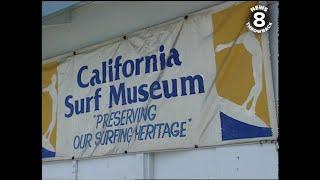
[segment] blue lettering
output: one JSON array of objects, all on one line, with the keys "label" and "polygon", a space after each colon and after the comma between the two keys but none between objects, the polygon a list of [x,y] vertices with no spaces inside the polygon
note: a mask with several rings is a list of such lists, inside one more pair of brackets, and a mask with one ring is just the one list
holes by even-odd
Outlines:
[{"label": "blue lettering", "polygon": [[69,100],[70,99],[74,98],[72,97],[74,96],[70,95],[66,97],[65,102],[65,106],[69,108],[70,110],[70,111],[67,115],[65,112],[65,117],[68,118],[72,116],[73,114],[74,109],[73,104],[70,103]]},{"label": "blue lettering", "polygon": [[103,116],[99,114],[99,115],[96,116],[97,118],[96,128],[98,128],[98,126],[102,121],[103,120]]},{"label": "blue lettering", "polygon": [[154,91],[161,89],[160,84],[158,81],[155,81],[151,84],[150,89],[150,97],[153,99],[157,99],[161,98],[162,94],[161,93],[157,95],[154,94]]},{"label": "blue lettering", "polygon": [[102,132],[100,131],[98,132],[97,132],[95,136],[96,138],[95,145],[97,146],[101,143],[102,137]]},{"label": "blue lettering", "polygon": [[190,76],[184,77],[179,78],[181,79],[182,92],[181,96],[183,96],[187,95],[186,90],[186,83],[188,80],[190,89],[190,94],[195,94],[195,86],[194,84],[196,79],[198,83],[198,87],[199,93],[204,93],[204,89],[203,80],[202,76],[198,75],[193,76],[195,77]]},{"label": "blue lettering", "polygon": [[174,137],[177,137],[178,136],[180,132],[179,129],[175,130],[173,130],[175,125],[178,129],[179,125],[179,123],[178,122],[174,122],[173,124],[172,122],[171,128],[171,132]]},{"label": "blue lettering", "polygon": [[95,68],[92,72],[92,74],[95,74],[91,77],[90,81],[90,85],[93,86],[96,84],[94,83],[101,84],[101,81],[99,77],[99,71],[96,69]]},{"label": "blue lettering", "polygon": [[[149,120],[153,121],[155,119],[156,115],[156,105],[151,105],[148,109],[148,116]],[[151,109],[153,108],[154,109],[153,113],[151,113]]]},{"label": "blue lettering", "polygon": [[180,136],[181,137],[185,137],[186,135],[187,134],[183,134],[186,130],[187,129],[183,126],[187,123],[185,121],[183,122],[181,122]]},{"label": "blue lettering", "polygon": [[140,96],[139,100],[140,102],[144,102],[148,99],[149,95],[147,91],[142,88],[148,87],[147,86],[147,84],[142,84],[139,88],[138,90],[139,94],[143,96],[142,99]]},{"label": "blue lettering", "polygon": [[84,70],[88,69],[88,66],[82,66],[79,70],[77,76],[77,80],[79,87],[84,88],[88,87],[89,85],[89,83],[85,84],[81,81],[81,75]]},{"label": "blue lettering", "polygon": [[[122,68],[124,69],[122,69],[124,77],[130,77],[134,72],[134,62],[132,60],[128,60],[126,61],[125,61]],[[127,70],[127,65],[130,64],[130,70],[128,74]]]},{"label": "blue lettering", "polygon": [[163,83],[164,95],[167,98],[176,97],[177,95],[177,79],[172,79],[172,91],[171,93],[169,92],[168,81],[166,80],[161,82]]},{"label": "blue lettering", "polygon": [[115,103],[117,106],[119,103],[120,97],[121,95],[122,101],[122,105],[125,105],[126,103],[125,91],[125,87],[124,83],[120,83],[119,87],[118,90],[119,88],[118,94],[116,89],[113,85],[111,86],[110,87],[110,93],[109,108],[111,108],[113,104],[113,98]]},{"label": "blue lettering", "polygon": [[168,123],[165,123],[165,125],[163,133],[162,138],[164,137],[166,133],[170,136],[168,137],[171,137],[170,128]]}]

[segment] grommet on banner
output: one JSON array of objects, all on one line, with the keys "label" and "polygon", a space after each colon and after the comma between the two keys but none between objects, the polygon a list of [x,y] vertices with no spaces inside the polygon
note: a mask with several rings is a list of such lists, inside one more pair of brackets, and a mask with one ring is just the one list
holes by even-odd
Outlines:
[{"label": "grommet on banner", "polygon": [[126,40],[128,38],[125,36],[123,36],[123,39]]},{"label": "grommet on banner", "polygon": [[124,153],[127,154],[127,150],[126,149]]},{"label": "grommet on banner", "polygon": [[198,148],[198,145],[195,145],[195,148]]},{"label": "grommet on banner", "polygon": [[187,15],[183,17],[185,18],[183,19],[187,20],[188,19],[188,15]]},{"label": "grommet on banner", "polygon": [[73,51],[73,55],[76,55],[76,51]]},{"label": "grommet on banner", "polygon": [[74,160],[74,156],[72,156],[72,160]]}]

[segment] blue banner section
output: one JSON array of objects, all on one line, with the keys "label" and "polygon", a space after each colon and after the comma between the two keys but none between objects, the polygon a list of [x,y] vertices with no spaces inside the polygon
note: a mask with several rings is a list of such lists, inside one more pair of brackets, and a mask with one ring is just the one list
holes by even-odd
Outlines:
[{"label": "blue banner section", "polygon": [[46,158],[55,157],[55,152],[50,151],[42,147],[42,158]]},{"label": "blue banner section", "polygon": [[259,127],[242,122],[231,117],[230,117],[222,112],[220,112],[221,123],[222,135],[222,141],[229,140],[239,139],[250,138],[264,137],[268,137],[272,136],[272,130],[271,128]]}]

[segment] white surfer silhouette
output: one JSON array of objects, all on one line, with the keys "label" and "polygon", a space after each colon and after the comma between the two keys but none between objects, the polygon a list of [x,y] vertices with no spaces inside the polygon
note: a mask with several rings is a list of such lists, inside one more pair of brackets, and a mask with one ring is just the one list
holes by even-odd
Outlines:
[{"label": "white surfer silhouette", "polygon": [[51,135],[54,128],[56,124],[57,118],[56,120],[57,106],[57,98],[56,81],[56,74],[54,74],[51,79],[51,84],[45,88],[42,89],[42,92],[49,92],[50,95],[52,100],[52,119],[50,124],[47,130],[43,135],[42,140],[42,146],[48,150],[52,151],[53,152],[55,151],[54,147],[51,145],[50,140]]},{"label": "white surfer silhouette", "polygon": [[[244,103],[240,106],[224,98],[221,99],[224,106],[222,106],[224,110],[228,112],[229,115],[235,116],[240,120],[245,121],[250,124],[262,127],[267,127],[264,121],[261,120],[255,113],[256,104],[259,96],[262,90],[262,69],[263,65],[262,54],[262,49],[259,42],[251,31],[249,31],[239,36],[236,40],[225,44],[220,44],[216,47],[215,52],[218,52],[226,48],[232,47],[236,44],[243,44],[246,49],[252,56],[252,62],[253,76],[255,83],[251,89],[249,94]],[[249,110],[247,110],[247,105],[252,99],[252,103]],[[247,114],[242,113],[244,108],[246,113]]]}]

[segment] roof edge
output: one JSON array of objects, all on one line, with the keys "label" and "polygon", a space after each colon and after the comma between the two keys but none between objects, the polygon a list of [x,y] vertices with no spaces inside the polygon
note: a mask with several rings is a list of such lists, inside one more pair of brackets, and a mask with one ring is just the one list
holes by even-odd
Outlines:
[{"label": "roof edge", "polygon": [[67,12],[71,12],[71,11],[84,5],[90,4],[91,3],[95,1],[82,1],[77,3],[76,3],[65,8],[59,10],[55,12],[54,12],[42,17],[42,22],[49,20],[58,16],[62,14]]}]

